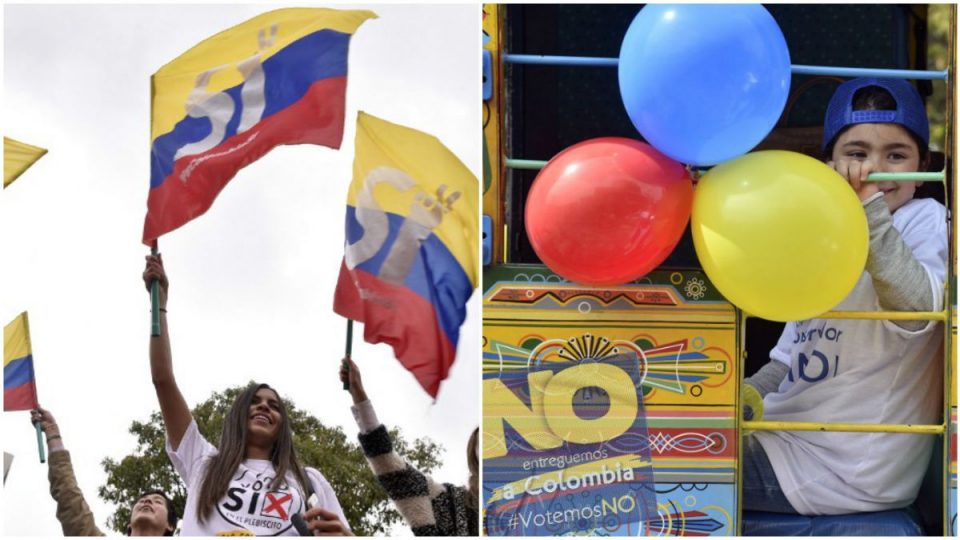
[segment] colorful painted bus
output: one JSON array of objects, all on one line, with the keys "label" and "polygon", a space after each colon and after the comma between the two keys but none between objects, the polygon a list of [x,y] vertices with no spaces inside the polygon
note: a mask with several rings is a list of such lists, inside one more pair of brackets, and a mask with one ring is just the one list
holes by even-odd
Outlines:
[{"label": "colorful painted bus", "polygon": [[[957,535],[956,420],[956,234],[953,225],[944,311],[907,316],[941,321],[943,328],[943,406],[940,424],[920,426],[859,426],[847,424],[747,422],[741,416],[740,390],[743,380],[764,364],[784,325],[748,316],[721,296],[698,262],[689,229],[670,256],[656,270],[633,282],[613,287],[590,287],[567,281],[541,263],[525,233],[524,214],[527,192],[545,162],[567,147],[589,138],[613,136],[640,139],[620,100],[615,66],[622,38],[641,5],[485,5],[483,9],[483,126],[484,132],[483,259],[483,530],[486,535],[704,536],[759,535]],[[936,198],[955,214],[953,157],[955,149],[956,6],[885,5],[768,5],[786,39],[792,63],[812,69],[793,71],[790,95],[780,122],[758,147],[819,155],[825,104],[842,79],[873,70],[914,81],[926,101],[933,128],[931,172],[942,172],[937,182],[925,182],[917,196]],[[810,517],[745,512],[740,508],[741,436],[757,429],[907,432],[938,441],[918,499],[911,507],[891,512]],[[891,318],[899,315],[884,312],[845,314],[830,312],[825,317]],[[930,52],[939,36],[949,36],[940,57]]]}]

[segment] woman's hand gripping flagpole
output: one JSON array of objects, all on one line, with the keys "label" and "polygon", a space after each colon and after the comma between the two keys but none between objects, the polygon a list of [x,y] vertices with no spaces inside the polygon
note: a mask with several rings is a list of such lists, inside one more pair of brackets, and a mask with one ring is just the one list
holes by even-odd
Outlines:
[{"label": "woman's hand gripping flagpole", "polygon": [[[353,326],[353,320],[348,318],[347,321],[347,326],[346,345],[345,356],[343,364],[349,373],[349,362],[351,358],[352,348]],[[350,389],[349,378],[343,380],[343,390],[349,391]]]}]

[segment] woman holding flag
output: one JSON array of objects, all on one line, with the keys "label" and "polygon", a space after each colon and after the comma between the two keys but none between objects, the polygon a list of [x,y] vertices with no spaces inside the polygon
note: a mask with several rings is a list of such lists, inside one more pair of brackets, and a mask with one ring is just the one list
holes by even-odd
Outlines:
[{"label": "woman holding flag", "polygon": [[[182,535],[189,536],[235,535],[298,535],[294,524],[299,514],[312,532],[327,535],[352,535],[340,505],[330,485],[318,470],[302,466],[293,447],[293,436],[285,407],[277,392],[266,384],[250,385],[234,402],[224,422],[218,448],[212,445],[201,434],[174,377],[167,321],[167,300],[168,282],[161,257],[148,255],[143,277],[148,290],[155,279],[159,284],[160,335],[150,337],[150,362],[152,379],[158,399],[166,431],[168,455],[187,487],[187,498],[182,525]],[[307,508],[313,494],[318,502]]]}]

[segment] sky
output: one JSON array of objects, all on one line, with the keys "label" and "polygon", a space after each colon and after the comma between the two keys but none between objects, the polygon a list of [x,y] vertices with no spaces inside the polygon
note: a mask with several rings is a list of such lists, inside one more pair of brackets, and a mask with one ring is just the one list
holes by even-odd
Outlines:
[{"label": "sky", "polygon": [[[39,401],[56,416],[81,488],[102,531],[113,508],[95,495],[106,477],[99,462],[108,457],[119,459],[135,450],[135,438],[127,432],[132,420],[144,420],[158,407],[148,371],[149,298],[140,279],[148,249],[141,242],[149,179],[149,77],[154,71],[205,38],[280,5],[56,6],[4,6],[3,134],[50,151],[0,195],[0,248],[5,260],[0,277],[0,319],[5,325],[24,309],[29,311]],[[188,404],[195,405],[217,391],[253,380],[268,382],[299,407],[353,435],[357,430],[336,372],[344,350],[345,320],[332,312],[333,294],[343,253],[343,225],[358,110],[435,135],[480,178],[480,6],[350,5],[377,12],[380,18],[363,23],[351,42],[345,131],[341,150],[306,145],[279,147],[239,172],[206,214],[159,240],[170,282],[169,319],[175,374]],[[356,327],[353,355],[382,422],[400,427],[408,438],[428,436],[446,449],[436,479],[463,485],[468,476],[463,447],[479,420],[480,292],[474,291],[461,332],[457,360],[435,403],[394,358],[390,346],[363,343],[361,326]],[[35,435],[27,412],[2,413],[2,449],[16,455],[3,491],[3,532],[7,535],[62,535],[47,482],[47,465],[39,463]]]}]

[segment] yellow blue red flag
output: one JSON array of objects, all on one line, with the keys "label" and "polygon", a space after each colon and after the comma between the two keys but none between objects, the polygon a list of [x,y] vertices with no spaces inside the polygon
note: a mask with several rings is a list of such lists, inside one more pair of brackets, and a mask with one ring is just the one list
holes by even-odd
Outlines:
[{"label": "yellow blue red flag", "polygon": [[460,327],[466,317],[466,304],[478,281],[478,178],[434,136],[360,112],[358,117],[352,182],[348,191],[345,252],[333,307],[338,314],[364,323],[364,338],[369,343],[390,343],[398,360],[412,372],[425,391],[435,397],[454,360]]},{"label": "yellow blue red flag", "polygon": [[37,409],[38,403],[27,312],[23,312],[10,323],[4,327],[4,411],[10,411]]},{"label": "yellow blue red flag", "polygon": [[4,176],[3,187],[5,188],[15,180],[41,157],[48,152],[46,149],[34,146],[4,137]]},{"label": "yellow blue red flag", "polygon": [[268,12],[208,38],[157,71],[152,78],[151,184],[142,242],[150,246],[158,236],[177,228],[206,211],[226,184],[241,168],[260,158],[275,146],[285,144],[318,144],[338,149],[342,139],[349,43],[352,35],[365,20],[377,17],[372,11],[348,11],[317,8],[291,8]]}]

